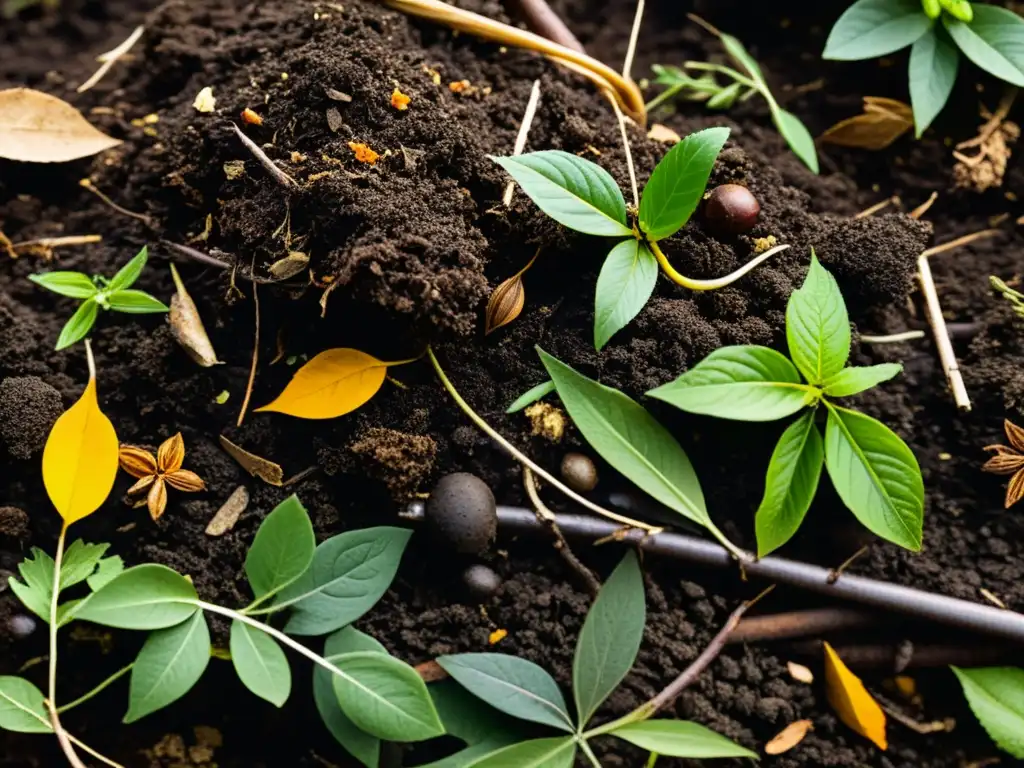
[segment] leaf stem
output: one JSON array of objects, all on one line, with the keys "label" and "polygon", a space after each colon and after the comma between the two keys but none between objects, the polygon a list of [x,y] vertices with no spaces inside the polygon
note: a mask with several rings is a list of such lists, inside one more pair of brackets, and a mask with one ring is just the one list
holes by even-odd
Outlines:
[{"label": "leaf stem", "polygon": [[[54,561],[54,570],[49,621],[49,653],[47,706],[50,716],[50,723],[61,747],[69,763],[75,768],[86,768],[76,753],[68,735],[61,724],[56,702],[56,685],[58,652],[57,643],[58,623],[57,618],[60,589],[61,571],[67,531],[66,523],[62,528],[58,540]],[[87,346],[89,362],[94,375],[94,366],[91,352]]]},{"label": "leaf stem", "polygon": [[88,371],[89,372],[90,380],[95,380],[96,376],[96,367],[90,341],[87,338],[84,342],[86,351]]},{"label": "leaf stem", "polygon": [[578,740],[581,749],[591,764],[595,768],[601,768],[601,764],[592,750],[585,737],[586,736],[581,736]]},{"label": "leaf stem", "polygon": [[745,76],[736,70],[726,66],[704,62],[686,61],[683,66],[688,69],[716,72],[727,76],[749,88],[756,90],[769,98],[766,94],[766,89],[758,82]]},{"label": "leaf stem", "polygon": [[627,168],[630,180],[634,207],[639,208],[639,198],[638,184],[625,121],[625,116],[615,100],[610,100],[615,112],[624,148],[627,164]]},{"label": "leaf stem", "polygon": [[656,242],[650,241],[647,243],[666,276],[674,282],[691,290],[700,291],[714,290],[726,287],[746,275],[772,256],[791,247],[787,244],[779,245],[766,251],[742,266],[731,274],[718,278],[705,280],[688,278],[674,269]]},{"label": "leaf stem", "polygon": [[132,670],[134,663],[133,661],[110,676],[88,692],[72,702],[61,706],[57,708],[57,712],[61,714],[78,706],[89,700]]},{"label": "leaf stem", "polygon": [[687,83],[677,83],[667,88],[650,101],[646,103],[645,108],[649,113],[666,101],[671,99],[688,85]]}]

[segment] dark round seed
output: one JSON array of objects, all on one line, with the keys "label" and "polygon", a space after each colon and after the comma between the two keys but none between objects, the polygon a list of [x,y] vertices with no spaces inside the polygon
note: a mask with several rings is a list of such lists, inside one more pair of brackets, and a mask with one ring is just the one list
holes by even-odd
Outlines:
[{"label": "dark round seed", "polygon": [[18,614],[10,617],[7,621],[7,628],[11,635],[19,639],[27,638],[35,631],[37,624],[33,618],[27,615],[22,614]]},{"label": "dark round seed", "polygon": [[593,490],[598,482],[598,476],[595,464],[588,456],[580,453],[570,452],[565,455],[561,463],[561,474],[566,483],[574,490],[578,492],[588,492]]},{"label": "dark round seed", "polygon": [[486,565],[476,564],[467,568],[463,573],[462,578],[465,585],[471,594],[478,599],[488,599],[498,592],[502,585],[502,579],[496,572]]},{"label": "dark round seed", "polygon": [[725,184],[714,188],[704,202],[704,218],[710,229],[720,234],[735,235],[746,233],[756,225],[760,211],[760,205],[757,199],[746,187],[736,184]]},{"label": "dark round seed", "polygon": [[463,554],[478,555],[485,552],[497,534],[497,517],[495,499],[490,489],[480,478],[468,473],[454,473],[441,478],[434,488],[426,504],[425,517],[430,528],[456,551]]}]

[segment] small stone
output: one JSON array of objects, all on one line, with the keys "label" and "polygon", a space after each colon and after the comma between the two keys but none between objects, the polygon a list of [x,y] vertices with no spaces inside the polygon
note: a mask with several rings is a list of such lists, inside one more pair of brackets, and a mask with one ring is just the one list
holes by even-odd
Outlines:
[{"label": "small stone", "polygon": [[584,493],[592,491],[598,483],[598,474],[594,462],[586,455],[574,452],[566,453],[562,461],[560,469],[562,477],[568,486],[577,492]]},{"label": "small stone", "polygon": [[11,506],[4,506],[0,508],[0,536],[8,537],[15,540],[22,541],[28,538],[29,530],[29,516],[25,511],[19,508]]},{"label": "small stone", "polygon": [[478,555],[486,551],[496,536],[497,522],[496,505],[493,494],[484,481],[470,473],[454,473],[441,478],[435,486],[426,504],[425,510],[426,522],[439,538],[461,554]]},{"label": "small stone", "polygon": [[463,582],[471,594],[478,599],[487,599],[495,595],[500,589],[503,583],[501,577],[491,568],[482,564],[475,564],[466,569],[462,575]]},{"label": "small stone", "polygon": [[36,630],[37,624],[36,620],[29,616],[24,614],[17,614],[7,619],[7,630],[13,636],[18,639],[23,639],[28,637]]},{"label": "small stone", "polygon": [[61,395],[57,390],[36,376],[6,378],[0,384],[0,443],[4,444],[12,458],[23,460],[30,459],[42,452],[51,428],[64,410]]}]

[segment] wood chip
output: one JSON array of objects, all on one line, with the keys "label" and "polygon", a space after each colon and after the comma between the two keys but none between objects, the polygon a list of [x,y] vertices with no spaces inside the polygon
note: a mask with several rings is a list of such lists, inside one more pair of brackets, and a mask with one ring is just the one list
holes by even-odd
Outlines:
[{"label": "wood chip", "polygon": [[656,123],[650,127],[648,134],[648,138],[652,140],[667,143],[674,144],[678,143],[682,140],[680,135],[670,128],[662,124]]},{"label": "wood chip", "polygon": [[284,474],[280,465],[249,452],[240,447],[221,435],[219,439],[222,448],[238,462],[240,466],[253,476],[259,478],[272,485],[279,487],[283,485]]},{"label": "wood chip", "polygon": [[220,536],[231,530],[247,507],[250,501],[250,496],[246,487],[239,485],[219,509],[206,528],[205,533],[210,536]]},{"label": "wood chip", "polygon": [[814,676],[810,669],[803,665],[790,661],[787,665],[788,672],[794,680],[807,684],[811,684],[814,680]]},{"label": "wood chip", "polygon": [[327,96],[332,100],[344,103],[349,103],[353,100],[352,96],[344,92],[331,88],[327,88],[326,91]]},{"label": "wood chip", "polygon": [[343,119],[338,109],[332,107],[325,111],[329,129],[333,132],[336,133],[344,127]]},{"label": "wood chip", "polygon": [[812,721],[805,719],[791,723],[765,745],[764,752],[769,755],[776,755],[784,753],[792,749],[801,742],[809,731],[814,730]]}]

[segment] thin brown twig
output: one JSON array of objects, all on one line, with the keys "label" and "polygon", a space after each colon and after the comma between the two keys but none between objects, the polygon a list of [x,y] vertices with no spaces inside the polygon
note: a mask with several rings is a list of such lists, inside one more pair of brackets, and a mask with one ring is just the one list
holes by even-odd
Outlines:
[{"label": "thin brown twig", "polygon": [[[236,426],[241,427],[247,411],[254,386],[258,360],[260,329],[260,312],[258,294],[258,286],[254,281],[252,284],[255,315],[255,327],[253,352],[250,372],[243,401]],[[254,268],[255,257],[252,264]]]},{"label": "thin brown twig", "polygon": [[864,545],[844,561],[836,568],[831,570],[826,583],[832,584],[836,583],[844,571],[849,568],[852,564],[870,549],[870,545]]},{"label": "thin brown twig", "polygon": [[881,615],[860,609],[832,607],[828,608],[794,611],[743,619],[727,640],[728,644],[771,641],[833,633],[872,625],[884,620]]},{"label": "thin brown twig", "polygon": [[946,243],[941,244],[928,249],[922,252],[921,257],[928,258],[971,243],[980,240],[996,236],[1005,233],[1000,229],[991,228],[968,234],[955,239]]},{"label": "thin brown twig", "polygon": [[54,248],[66,246],[93,244],[102,241],[102,235],[88,235],[68,236],[48,238],[41,238],[13,243],[11,243],[11,247],[15,249],[30,247]]},{"label": "thin brown twig", "polygon": [[231,126],[236,134],[242,142],[250,151],[258,161],[279,184],[286,187],[292,187],[297,186],[297,182],[290,176],[279,168],[254,141],[247,136],[236,124],[232,122]]},{"label": "thin brown twig", "polygon": [[77,92],[82,93],[94,87],[107,73],[135,44],[141,37],[146,28],[140,25],[131,33],[129,37],[112,50],[100,55],[97,59],[102,64],[93,75],[84,83],[78,87]]},{"label": "thin brown twig", "polygon": [[891,205],[897,205],[901,202],[899,197],[895,195],[887,199],[873,205],[868,208],[861,211],[852,217],[854,219],[859,219],[869,217]]},{"label": "thin brown twig", "polygon": [[90,191],[117,212],[138,220],[150,227],[153,227],[152,220],[149,216],[131,211],[117,204],[108,196],[96,187],[88,177],[79,182],[80,186]]},{"label": "thin brown twig", "polygon": [[584,54],[586,49],[545,0],[514,0],[513,4],[518,7],[519,12],[523,16],[528,28],[533,32],[566,47]]},{"label": "thin brown twig", "polygon": [[640,30],[645,8],[645,0],[637,0],[637,6],[622,70],[622,74],[627,80],[631,78],[631,72]]},{"label": "thin brown twig", "polygon": [[932,206],[937,199],[939,193],[933,191],[927,200],[918,206],[908,214],[912,219],[920,219]]}]

